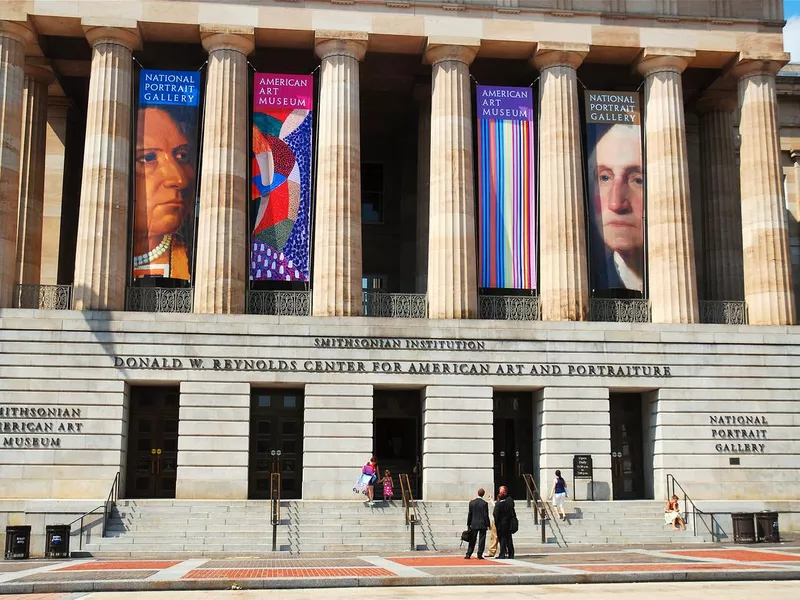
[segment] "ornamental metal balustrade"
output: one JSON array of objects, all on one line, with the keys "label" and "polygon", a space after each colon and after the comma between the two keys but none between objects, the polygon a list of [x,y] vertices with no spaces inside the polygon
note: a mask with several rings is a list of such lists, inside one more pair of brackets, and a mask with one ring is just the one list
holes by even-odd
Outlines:
[{"label": "ornamental metal balustrade", "polygon": [[136,312],[191,313],[193,304],[193,289],[187,288],[128,287],[126,298],[126,310]]},{"label": "ornamental metal balustrade", "polygon": [[247,310],[248,314],[290,316],[311,316],[311,291],[259,291],[251,290],[248,295],[248,305]]},{"label": "ornamental metal balustrade", "polygon": [[645,299],[621,299],[591,298],[590,303],[590,321],[613,322],[644,323],[651,323],[651,313],[649,300]]},{"label": "ornamental metal balustrade", "polygon": [[485,320],[511,320],[534,321],[542,320],[539,300],[537,296],[482,295],[481,295],[479,299],[479,318]]},{"label": "ornamental metal balustrade", "polygon": [[72,305],[72,285],[57,285],[17,284],[15,290],[15,308],[24,308],[46,310],[70,310]]},{"label": "ornamental metal balustrade", "polygon": [[371,292],[363,292],[363,315],[370,317],[412,318],[427,319],[427,294]]},{"label": "ornamental metal balustrade", "polygon": [[738,325],[747,324],[748,320],[746,301],[700,301],[700,322],[707,324],[721,324]]}]

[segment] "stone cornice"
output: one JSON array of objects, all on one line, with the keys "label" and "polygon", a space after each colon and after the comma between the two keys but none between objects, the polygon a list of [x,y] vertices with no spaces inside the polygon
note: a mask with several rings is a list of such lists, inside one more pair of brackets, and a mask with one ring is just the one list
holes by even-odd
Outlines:
[{"label": "stone cornice", "polygon": [[641,75],[645,77],[661,72],[670,72],[680,74],[684,71],[695,56],[695,51],[686,49],[676,48],[645,48],[640,55],[635,66],[636,71]]},{"label": "stone cornice", "polygon": [[200,25],[200,31],[201,41],[204,48],[209,54],[215,51],[224,50],[231,50],[242,53],[246,56],[253,52],[255,47],[254,28],[240,27],[221,27]]},{"label": "stone cornice", "polygon": [[589,51],[589,44],[584,44],[540,42],[537,47],[530,61],[537,70],[543,71],[549,68],[562,66],[577,69],[582,63]]},{"label": "stone cornice", "polygon": [[360,61],[364,58],[369,44],[369,35],[364,32],[341,31],[335,30],[317,30],[315,33],[315,52],[321,60],[334,56],[345,56]]}]

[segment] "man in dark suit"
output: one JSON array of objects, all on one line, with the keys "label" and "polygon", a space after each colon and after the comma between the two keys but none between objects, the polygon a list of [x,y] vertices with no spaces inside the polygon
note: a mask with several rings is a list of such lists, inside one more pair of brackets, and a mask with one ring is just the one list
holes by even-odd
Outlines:
[{"label": "man in dark suit", "polygon": [[478,543],[477,554],[477,559],[483,559],[487,529],[490,527],[488,504],[483,498],[485,490],[481,487],[477,492],[477,497],[470,502],[467,521],[467,527],[469,530],[469,539],[468,546],[465,558],[470,559],[472,554],[475,549],[476,539]]},{"label": "man in dark suit", "polygon": [[517,519],[513,499],[509,496],[506,486],[501,486],[499,490],[497,503],[496,501],[493,515],[497,532],[499,551],[497,558],[503,559],[504,558],[513,559],[515,554],[512,537],[514,529],[514,523]]}]

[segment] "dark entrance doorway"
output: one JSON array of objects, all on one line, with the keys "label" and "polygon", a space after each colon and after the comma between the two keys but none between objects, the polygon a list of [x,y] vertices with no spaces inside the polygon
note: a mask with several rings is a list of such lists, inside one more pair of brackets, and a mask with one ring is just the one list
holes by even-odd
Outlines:
[{"label": "dark entrance doorway", "polygon": [[179,387],[168,387],[143,386],[131,388],[126,490],[126,498],[175,498],[176,485],[179,407]]},{"label": "dark entrance doorway", "polygon": [[512,497],[518,500],[526,498],[526,490],[522,474],[533,473],[533,393],[496,392],[494,396],[493,430],[494,450],[494,475],[495,489],[493,493],[496,497],[498,488],[502,485],[507,486]]},{"label": "dark entrance doorway", "polygon": [[[381,478],[387,469],[391,472],[394,485],[395,499],[400,498],[399,474],[403,473],[408,474],[412,493],[415,499],[421,499],[422,483],[421,409],[422,405],[419,391],[407,391],[375,391],[374,400],[374,452],[378,459],[378,465],[381,470]],[[378,484],[375,488],[375,499],[383,499],[383,486]]]},{"label": "dark entrance doorway", "polygon": [[270,478],[272,473],[281,473],[281,499],[301,499],[302,493],[303,392],[296,390],[255,390],[251,395],[249,473],[249,487],[248,498],[253,499],[270,499]]},{"label": "dark entrance doorway", "polygon": [[611,462],[613,495],[614,500],[645,499],[643,463],[642,424],[642,399],[640,394],[610,393],[610,400],[611,444],[612,458]]}]

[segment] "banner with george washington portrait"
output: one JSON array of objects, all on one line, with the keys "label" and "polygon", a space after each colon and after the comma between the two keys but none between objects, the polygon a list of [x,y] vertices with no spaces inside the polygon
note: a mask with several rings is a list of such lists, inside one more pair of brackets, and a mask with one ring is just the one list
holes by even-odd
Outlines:
[{"label": "banner with george washington portrait", "polygon": [[309,280],[310,212],[312,154],[313,76],[301,75],[256,73],[254,83],[254,98],[252,132],[252,155],[250,221],[252,227],[250,245],[250,281],[268,281],[305,282]]},{"label": "banner with george washington portrait", "polygon": [[628,290],[643,293],[645,254],[645,230],[644,215],[645,209],[643,157],[640,116],[640,98],[638,92],[585,91],[587,150],[587,187],[592,288],[596,290]]},{"label": "banner with george washington portrait", "polygon": [[171,71],[142,69],[139,76],[138,109],[136,113],[136,144],[134,161],[133,244],[133,279],[168,278],[187,281],[191,279],[192,247],[194,233],[200,87],[200,72]]}]

